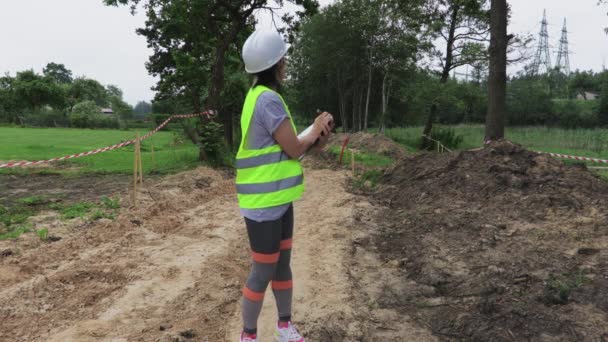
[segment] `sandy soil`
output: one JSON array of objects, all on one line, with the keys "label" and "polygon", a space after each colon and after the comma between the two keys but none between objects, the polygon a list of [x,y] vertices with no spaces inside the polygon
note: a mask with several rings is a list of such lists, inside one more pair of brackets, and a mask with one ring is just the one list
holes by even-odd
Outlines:
[{"label": "sandy soil", "polygon": [[[248,246],[243,221],[238,212],[231,174],[199,167],[199,169],[148,182],[139,195],[141,200],[137,209],[126,210],[114,221],[107,220],[91,224],[74,221],[71,227],[62,231],[62,240],[26,249],[0,259],[0,341],[236,341],[240,328],[240,292],[248,270]],[[293,261],[295,284],[294,320],[310,341],[433,341],[427,330],[416,326],[410,318],[390,309],[378,308],[374,303],[381,294],[384,281],[395,282],[395,276],[375,255],[358,246],[374,228],[372,218],[377,210],[364,199],[345,191],[346,171],[311,170],[306,173],[307,192],[303,200],[296,203],[296,226]],[[261,341],[269,341],[275,321],[274,299],[269,291],[259,326]]]}]

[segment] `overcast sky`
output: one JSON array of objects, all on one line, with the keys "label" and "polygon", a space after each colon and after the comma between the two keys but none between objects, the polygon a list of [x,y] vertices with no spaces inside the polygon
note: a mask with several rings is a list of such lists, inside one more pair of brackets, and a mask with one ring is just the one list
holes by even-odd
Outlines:
[{"label": "overcast sky", "polygon": [[[0,73],[10,72],[13,76],[16,71],[32,68],[39,73],[48,62],[64,63],[77,76],[85,75],[98,80],[104,84],[115,84],[123,90],[127,102],[134,104],[141,100],[151,100],[155,94],[149,88],[155,84],[155,79],[148,75],[144,65],[150,54],[144,38],[136,35],[135,28],[143,26],[145,19],[142,13],[133,17],[125,7],[116,8],[103,6],[101,0],[0,0]],[[513,10],[510,32],[519,33],[531,33],[537,38],[543,9],[547,9],[549,24],[550,43],[553,47],[551,62],[555,62],[563,18],[568,18],[569,40],[572,53],[570,57],[572,69],[601,70],[604,62],[608,63],[608,38],[602,30],[608,25],[607,7],[597,7],[597,0],[509,0]],[[270,16],[260,15],[262,24],[270,26]],[[321,0],[322,5],[332,0]]]}]

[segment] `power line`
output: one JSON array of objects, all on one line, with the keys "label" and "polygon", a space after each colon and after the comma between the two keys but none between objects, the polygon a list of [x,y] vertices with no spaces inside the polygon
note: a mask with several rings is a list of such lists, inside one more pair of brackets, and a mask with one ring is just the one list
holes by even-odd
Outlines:
[{"label": "power line", "polygon": [[530,72],[533,74],[545,73],[551,70],[551,59],[549,49],[549,36],[547,28],[548,24],[546,16],[546,9],[543,13],[543,18],[541,24],[541,29],[539,35],[539,41],[538,48],[536,53],[535,58],[530,68]]},{"label": "power line", "polygon": [[561,39],[560,40],[560,44],[557,57],[557,63],[556,67],[567,75],[571,74],[570,73],[570,64],[569,55],[570,55],[568,39],[568,34],[566,22],[566,17],[564,20]]}]

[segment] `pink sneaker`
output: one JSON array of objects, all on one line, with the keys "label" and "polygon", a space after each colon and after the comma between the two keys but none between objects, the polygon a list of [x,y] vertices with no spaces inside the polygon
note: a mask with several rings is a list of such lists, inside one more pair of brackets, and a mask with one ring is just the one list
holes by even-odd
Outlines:
[{"label": "pink sneaker", "polygon": [[295,327],[291,322],[285,323],[277,323],[277,327],[275,333],[275,340],[279,342],[305,342],[305,340],[299,333]]},{"label": "pink sneaker", "polygon": [[257,335],[247,335],[243,332],[242,331],[240,338],[240,342],[258,342],[257,337]]}]

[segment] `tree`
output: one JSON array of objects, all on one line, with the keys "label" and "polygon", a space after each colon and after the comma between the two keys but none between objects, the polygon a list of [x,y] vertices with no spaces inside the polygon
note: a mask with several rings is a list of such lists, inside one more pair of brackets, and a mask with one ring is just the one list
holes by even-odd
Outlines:
[{"label": "tree", "polygon": [[99,117],[101,113],[100,109],[94,101],[87,100],[74,105],[72,111],[70,115],[70,122],[73,127],[82,128],[92,128],[95,124],[96,121],[99,121]]},{"label": "tree", "polygon": [[507,35],[508,13],[508,6],[506,0],[491,0],[491,15],[490,24],[491,30],[490,53],[490,69],[488,84],[488,112],[486,120],[485,137],[486,141],[500,140],[504,137],[506,95],[506,90],[507,76],[506,72],[507,62],[507,50],[509,37]]},{"label": "tree", "polygon": [[294,50],[289,61],[291,82],[289,83],[290,95],[296,99],[295,106],[300,112],[310,113],[306,117],[313,116],[317,108],[340,114],[337,120],[344,130],[354,131],[367,129],[370,121],[374,119],[370,114],[373,108],[380,108],[377,112],[384,113],[375,119],[383,122],[389,107],[389,101],[393,89],[391,85],[393,81],[402,75],[402,71],[413,67],[415,61],[421,46],[420,37],[422,1],[395,2],[384,0],[365,1],[357,0],[345,0],[326,7],[321,13],[303,22],[300,30],[295,36]]},{"label": "tree", "polygon": [[[436,51],[435,55],[440,57],[441,68],[439,81],[442,85],[446,83],[453,69],[466,65],[476,65],[487,60],[487,52],[485,43],[488,39],[489,30],[488,21],[488,12],[486,8],[487,0],[436,0],[434,4],[434,8],[432,17],[433,23],[431,27],[442,40],[445,45],[444,53]],[[437,114],[437,102],[433,101],[423,132],[423,137],[429,137]],[[426,149],[434,144],[431,140],[423,138],[421,148]]]},{"label": "tree", "polygon": [[105,87],[95,80],[82,77],[74,80],[68,91],[68,102],[70,109],[77,103],[85,101],[91,101],[95,102],[97,106],[104,107],[108,105],[108,95]]},{"label": "tree", "polygon": [[94,101],[84,101],[79,103],[74,106],[71,114],[74,115],[87,115],[91,116],[96,115],[101,113],[100,109]]},{"label": "tree", "polygon": [[132,106],[127,103],[123,100],[123,91],[118,87],[114,85],[107,85],[106,90],[107,98],[110,106],[116,115],[117,114],[123,120],[131,119],[133,116],[133,110]]},{"label": "tree", "polygon": [[508,117],[507,123],[514,125],[551,125],[557,123],[557,119],[551,116],[553,109],[551,92],[544,79],[539,75],[535,75],[527,73],[521,73],[520,75],[512,78],[508,84],[506,106]]},{"label": "tree", "polygon": [[571,74],[569,85],[570,93],[570,97],[575,97],[580,94],[586,99],[586,92],[599,92],[602,87],[602,82],[597,79],[592,71],[581,71],[577,70]]},{"label": "tree", "polygon": [[32,70],[28,70],[26,71],[18,72],[12,84],[17,101],[22,107],[35,111],[39,109],[44,105],[49,105],[56,108],[61,108],[64,106],[65,94],[62,88],[50,79],[37,74]]},{"label": "tree", "polygon": [[138,104],[134,107],[133,111],[135,118],[140,119],[142,119],[147,115],[152,112],[152,105],[149,103],[145,101],[141,101],[137,103]]},{"label": "tree", "polygon": [[73,80],[72,76],[72,72],[66,68],[64,64],[59,64],[51,62],[47,64],[47,66],[43,68],[43,74],[48,77],[52,78],[56,83],[63,84],[70,84]]},{"label": "tree", "polygon": [[607,126],[608,124],[608,80],[605,76],[603,81],[601,94],[600,101],[600,105],[598,109],[598,115],[599,123],[603,126]]},{"label": "tree", "polygon": [[110,97],[114,97],[122,100],[123,98],[123,92],[118,86],[112,85],[107,85],[106,88],[107,95]]},{"label": "tree", "polygon": [[[233,112],[224,111],[224,106],[220,101],[225,84],[225,69],[228,62],[227,56],[240,56],[239,50],[254,21],[253,16],[256,11],[263,10],[274,11],[267,0],[200,0],[196,1],[184,0],[171,1],[167,0],[104,0],[105,4],[114,6],[130,4],[133,11],[140,2],[145,7],[147,16],[146,27],[137,30],[138,34],[143,35],[154,52],[147,64],[148,72],[160,78],[156,88],[159,100],[175,97],[186,97],[192,110],[198,112],[204,108],[220,110],[223,119],[225,138],[228,143],[232,145],[233,135]],[[297,14],[304,16],[314,13],[319,5],[315,0],[288,0],[304,8]],[[297,25],[293,17],[287,16],[283,20],[292,26]],[[197,134],[188,134],[197,145],[200,134],[200,126]],[[278,0],[276,4],[281,7],[284,1]]]}]

